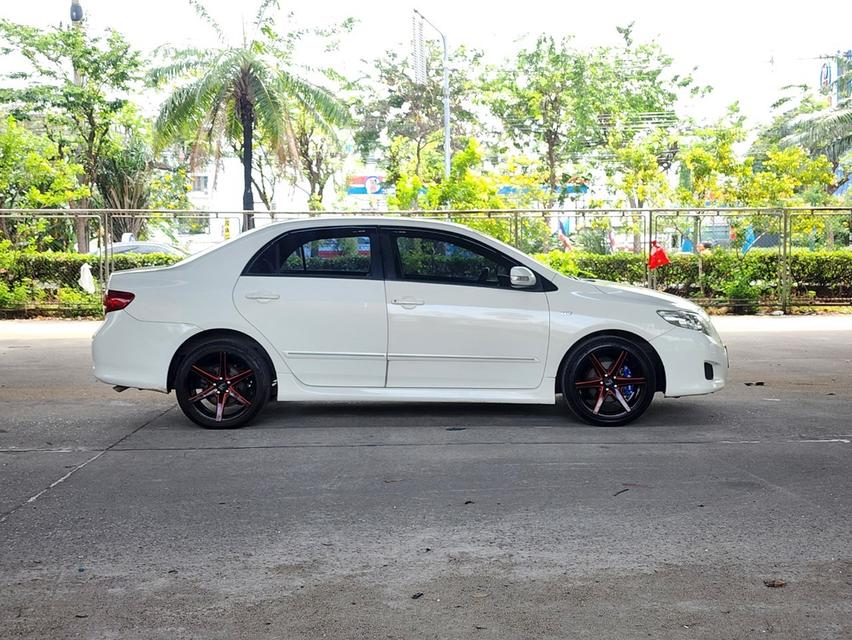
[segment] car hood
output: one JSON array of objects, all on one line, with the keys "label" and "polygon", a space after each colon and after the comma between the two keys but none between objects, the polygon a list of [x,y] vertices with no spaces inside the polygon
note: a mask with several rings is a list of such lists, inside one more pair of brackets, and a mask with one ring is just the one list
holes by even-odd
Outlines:
[{"label": "car hood", "polygon": [[683,298],[673,295],[660,292],[650,289],[602,280],[586,280],[602,293],[616,298],[620,301],[655,306],[662,308],[670,308],[694,311],[701,311],[699,306]]}]

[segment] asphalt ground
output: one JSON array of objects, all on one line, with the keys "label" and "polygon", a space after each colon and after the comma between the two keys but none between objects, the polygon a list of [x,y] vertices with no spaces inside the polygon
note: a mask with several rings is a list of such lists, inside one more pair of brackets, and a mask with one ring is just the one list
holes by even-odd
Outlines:
[{"label": "asphalt ground", "polygon": [[0,638],[791,638],[852,638],[852,317],[718,318],[732,361],[730,385],[716,396],[656,400],[640,423],[620,428],[593,428],[574,420],[563,406],[271,404],[255,425],[239,431],[204,431],[184,420],[172,396],[131,390],[120,394],[92,379],[89,344],[94,322],[0,322]]}]

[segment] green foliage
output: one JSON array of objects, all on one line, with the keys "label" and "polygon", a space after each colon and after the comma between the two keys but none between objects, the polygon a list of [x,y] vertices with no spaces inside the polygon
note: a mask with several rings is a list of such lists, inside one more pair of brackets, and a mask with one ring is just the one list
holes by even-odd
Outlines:
[{"label": "green foliage", "polygon": [[90,294],[82,290],[65,287],[60,287],[56,292],[56,302],[60,308],[72,310],[81,315],[98,315],[102,312],[103,304],[102,298],[98,293]]},{"label": "green foliage", "polygon": [[632,140],[621,142],[612,139],[612,159],[608,164],[608,172],[611,186],[626,196],[630,208],[658,207],[663,206],[669,201],[671,189],[666,171],[670,166],[678,144],[677,137],[664,129],[657,128],[642,136],[636,136]]},{"label": "green foliage", "polygon": [[732,301],[732,309],[735,313],[746,314],[754,314],[757,310],[757,303],[764,288],[753,283],[750,278],[747,269],[741,268],[728,280],[722,283],[720,288],[728,300]]},{"label": "green foliage", "polygon": [[642,118],[648,113],[666,114],[671,110],[678,90],[691,84],[691,78],[666,75],[672,60],[654,43],[638,44],[633,41],[631,27],[619,29],[623,41],[620,46],[581,50],[574,48],[568,39],[557,41],[549,36],[540,36],[533,47],[519,52],[515,60],[503,66],[488,82],[490,109],[502,122],[513,144],[520,149],[533,151],[541,156],[546,169],[549,192],[548,205],[558,199],[559,189],[573,172],[571,164],[581,157],[594,160],[597,150],[605,150],[607,155],[629,143],[637,131],[643,130]]},{"label": "green foliage", "polygon": [[35,287],[31,280],[25,280],[10,285],[0,280],[0,309],[14,309],[21,308],[38,303],[45,298],[43,291]]},{"label": "green foliage", "polygon": [[465,148],[453,157],[451,173],[448,179],[438,178],[426,184],[417,174],[401,174],[397,180],[395,195],[388,200],[391,207],[403,210],[410,209],[449,209],[460,210],[483,209],[502,209],[505,203],[497,194],[498,186],[493,178],[483,174],[481,166],[483,158],[477,140],[467,139]]},{"label": "green foliage", "polygon": [[[8,271],[12,281],[28,279],[56,286],[76,287],[82,265],[88,262],[93,268],[93,275],[97,275],[98,256],[74,253],[30,252],[13,252],[12,263]],[[180,257],[166,254],[116,254],[113,258],[114,270],[123,270],[151,266],[163,266],[172,264],[180,260]]]},{"label": "green foliage", "polygon": [[308,207],[310,211],[323,211],[323,194],[328,181],[342,168],[344,160],[344,149],[338,137],[328,132],[325,126],[304,109],[300,109],[293,120],[294,144],[297,156],[297,170],[293,172],[291,182],[298,186],[302,177],[307,183]]},{"label": "green foliage", "polygon": [[[89,205],[88,197],[94,192],[102,157],[113,125],[118,115],[127,103],[126,95],[139,76],[143,62],[140,54],[120,35],[113,31],[98,36],[90,34],[84,27],[40,29],[0,19],[0,39],[27,61],[27,69],[18,69],[7,75],[16,81],[0,91],[0,100],[19,121],[31,123],[49,137],[63,156],[82,167],[78,182],[86,190],[69,194],[69,199],[74,199],[84,207]],[[86,253],[89,247],[89,233],[86,217],[76,216],[74,232],[79,250]]]},{"label": "green foliage", "polygon": [[828,188],[834,181],[831,165],[825,157],[812,158],[800,147],[781,148],[772,144],[760,148],[760,155],[740,159],[735,148],[747,138],[744,119],[739,113],[738,107],[734,105],[729,110],[727,116],[711,126],[697,130],[681,151],[681,183],[675,196],[679,205],[697,207],[712,206],[771,207],[792,206],[806,204],[825,204]]},{"label": "green foliage", "polygon": [[[755,150],[759,155],[761,148],[774,145],[784,147],[800,147],[805,149],[811,158],[825,157],[833,170],[841,169],[842,173],[832,184],[830,189],[831,193],[852,176],[852,172],[843,169],[843,158],[852,151],[852,103],[847,102],[833,106],[824,96],[816,96],[805,86],[786,88],[799,90],[798,95],[786,95],[775,104],[776,113],[771,125],[762,131],[755,145]],[[835,78],[835,83],[845,83],[849,86],[850,79],[848,69],[844,77]]]},{"label": "green foliage", "polygon": [[736,193],[736,201],[743,206],[759,207],[772,206],[791,206],[803,204],[819,205],[827,202],[827,188],[833,183],[834,177],[828,160],[824,157],[810,158],[803,148],[797,147],[788,147],[783,149],[771,149],[767,151],[765,159],[756,170],[752,157],[745,160]]},{"label": "green foliage", "polygon": [[428,186],[422,201],[424,208],[435,209],[449,208],[458,210],[469,209],[499,209],[505,207],[504,202],[497,192],[498,186],[492,177],[483,174],[481,167],[483,158],[477,141],[471,137],[463,149],[454,155],[449,178]]},{"label": "green foliage", "polygon": [[175,168],[167,170],[156,170],[151,177],[150,183],[149,206],[156,210],[187,210],[193,208],[187,194],[193,189],[185,164]]},{"label": "green foliage", "polygon": [[[10,116],[0,122],[0,208],[35,208],[64,207],[71,200],[87,196],[90,189],[79,185],[77,179],[82,170],[80,166],[62,158],[56,145],[48,137],[30,132]],[[63,220],[34,219],[30,217],[15,218],[0,218],[0,239],[9,239],[18,247],[30,247],[35,249],[64,248],[70,243],[70,230]]]},{"label": "green foliage", "polygon": [[[64,253],[21,251],[11,251],[7,242],[0,242],[0,310],[25,311],[48,315],[100,315],[102,311],[102,301],[99,293],[89,294],[80,289],[78,282],[82,265],[86,263],[91,264],[97,287],[102,290],[102,283],[97,282],[98,256]],[[180,257],[164,254],[117,254],[113,261],[115,271],[151,266],[165,266],[179,261]]]},{"label": "green foliage", "polygon": [[565,275],[575,277],[580,274],[576,252],[569,252],[558,250],[554,250],[548,253],[534,255],[533,257],[552,269]]},{"label": "green foliage", "polygon": [[732,105],[726,115],[711,126],[697,129],[684,145],[680,153],[681,167],[680,184],[676,193],[676,201],[680,206],[697,207],[733,204],[736,200],[736,183],[746,170],[738,158],[735,149],[736,145],[744,141],[747,135],[744,124],[744,117],[740,114],[738,105]]},{"label": "green foliage", "polygon": [[62,158],[56,145],[49,138],[32,133],[10,116],[0,123],[0,208],[47,208],[65,206],[70,200],[88,195],[88,189],[77,185],[77,177],[82,171],[81,167]]},{"label": "green foliage", "polygon": [[[427,155],[437,161],[430,168],[441,170],[443,130],[442,50],[435,42],[425,41],[426,79],[424,83],[415,82],[409,54],[390,50],[374,62],[368,79],[358,80],[360,93],[353,107],[356,121],[355,144],[363,159],[377,152],[382,152],[389,183],[397,183],[402,174],[411,174],[425,180],[435,177],[430,171]],[[470,136],[476,133],[477,118],[472,108],[478,97],[478,89],[473,79],[480,64],[481,53],[460,47],[450,53],[450,102],[452,117],[452,139],[455,150]]]}]

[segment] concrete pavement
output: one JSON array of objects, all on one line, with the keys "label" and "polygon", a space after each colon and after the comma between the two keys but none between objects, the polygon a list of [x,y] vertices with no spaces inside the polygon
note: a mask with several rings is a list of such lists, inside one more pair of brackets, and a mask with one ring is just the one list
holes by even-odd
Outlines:
[{"label": "concrete pavement", "polygon": [[[598,429],[577,423],[563,407],[279,404],[269,408],[254,427],[218,433],[195,428],[180,415],[171,396],[133,391],[118,394],[91,379],[88,337],[95,324],[74,322],[1,322],[0,335],[0,638],[684,638],[852,638],[852,498],[847,490],[852,476],[852,317],[823,317],[713,319],[728,344],[733,367],[730,387],[715,396],[656,401],[643,420],[630,427]],[[775,578],[787,582],[781,589],[764,586]]]}]

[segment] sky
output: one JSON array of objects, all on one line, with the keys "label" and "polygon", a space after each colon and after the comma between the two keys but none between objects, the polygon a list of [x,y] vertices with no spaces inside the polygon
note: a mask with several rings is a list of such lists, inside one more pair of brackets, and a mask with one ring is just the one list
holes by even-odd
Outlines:
[{"label": "sky", "polygon": [[[769,120],[769,108],[785,85],[806,83],[816,87],[823,56],[852,48],[852,2],[841,0],[812,0],[807,3],[769,2],[753,0],[718,0],[714,3],[637,0],[600,0],[596,2],[529,0],[521,2],[443,0],[382,2],[358,2],[331,0],[289,2],[281,0],[280,26],[291,20],[298,26],[323,26],[352,16],[359,21],[352,34],[344,39],[335,58],[308,61],[323,66],[335,66],[352,75],[364,69],[362,61],[375,58],[385,50],[410,51],[412,8],[417,8],[446,34],[451,46],[462,44],[482,50],[488,62],[497,64],[513,54],[522,43],[543,32],[559,37],[572,34],[578,47],[614,44],[619,40],[615,28],[633,22],[636,41],[655,39],[674,60],[676,72],[692,72],[698,84],[713,86],[713,93],[690,107],[690,115],[707,121],[722,116],[727,105],[737,101],[752,126]],[[215,46],[217,37],[196,16],[186,0],[80,0],[91,28],[113,27],[124,34],[137,47],[149,51],[162,44]],[[41,27],[69,21],[70,0],[0,0],[0,17]],[[203,0],[206,7],[236,42],[241,38],[243,24],[253,18],[258,0]]]}]

